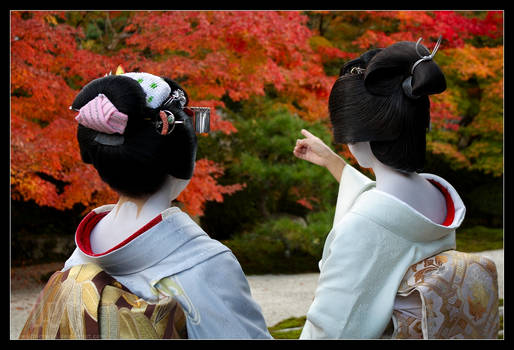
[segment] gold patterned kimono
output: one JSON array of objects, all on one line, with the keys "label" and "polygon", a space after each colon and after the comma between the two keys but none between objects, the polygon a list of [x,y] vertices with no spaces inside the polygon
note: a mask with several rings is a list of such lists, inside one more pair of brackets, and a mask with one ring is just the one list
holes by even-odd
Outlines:
[{"label": "gold patterned kimono", "polygon": [[417,293],[422,312],[420,318],[398,310],[393,310],[394,331],[391,338],[399,339],[497,339],[499,324],[497,270],[493,261],[482,256],[450,250],[423,260],[413,265],[409,268],[402,281],[397,296],[397,300]]},{"label": "gold patterned kimono", "polygon": [[182,308],[172,296],[162,295],[158,302],[154,303],[148,302],[133,294],[125,287],[105,272],[97,265],[89,263],[75,266],[68,270],[55,272],[42,291],[20,334],[20,339],[150,339],[187,338],[186,321]]}]

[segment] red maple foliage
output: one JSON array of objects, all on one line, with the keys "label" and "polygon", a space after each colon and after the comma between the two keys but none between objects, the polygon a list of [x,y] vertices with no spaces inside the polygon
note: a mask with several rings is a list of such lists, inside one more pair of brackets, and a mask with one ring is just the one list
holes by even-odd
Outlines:
[{"label": "red maple foliage", "polygon": [[[146,11],[130,12],[119,36],[125,39],[120,49],[103,51],[91,49],[82,26],[72,24],[66,12],[52,11],[12,11],[11,16],[11,186],[13,199],[32,200],[40,204],[66,210],[79,202],[89,208],[107,201],[115,201],[117,195],[100,180],[94,168],[81,162],[75,135],[76,129],[75,116],[68,108],[79,89],[92,79],[100,77],[122,64],[126,71],[144,71],[177,79],[186,89],[194,105],[212,107],[211,130],[228,134],[237,132],[236,128],[219,114],[218,108],[225,106],[222,97],[227,96],[234,101],[246,100],[253,95],[264,95],[267,87],[272,86],[280,93],[291,110],[307,119],[316,119],[326,115],[326,102],[333,79],[324,75],[319,52],[312,51],[308,40],[312,34],[306,25],[307,17],[297,12],[241,11],[232,12],[220,11]],[[223,201],[223,196],[242,188],[241,184],[222,186],[215,181],[224,172],[220,166],[206,159],[198,159],[191,184],[179,197],[191,215],[201,215],[206,200]],[[121,18],[120,12],[103,12],[108,19]]]},{"label": "red maple foliage", "polygon": [[368,30],[357,40],[354,43],[360,47],[366,49],[371,46],[380,47],[385,47],[402,40],[415,41],[420,37],[424,37],[424,42],[436,41],[440,34],[444,39],[443,45],[447,48],[464,46],[465,40],[477,36],[486,36],[492,38],[502,37],[503,33],[503,15],[501,11],[488,11],[483,19],[465,15],[467,13],[460,11],[369,11],[361,14],[364,16],[373,16],[374,19],[380,19],[384,21],[389,25],[396,24],[397,28],[393,33],[386,34],[385,32],[378,30]]},{"label": "red maple foliage", "polygon": [[220,100],[225,94],[234,101],[246,100],[253,95],[264,95],[266,86],[272,86],[285,97],[292,110],[303,117],[313,119],[326,115],[326,101],[333,79],[324,74],[319,53],[313,52],[308,39],[313,35],[306,25],[307,17],[297,12],[263,11],[183,11],[181,12],[139,12],[135,13],[125,31],[137,33],[126,40],[127,46],[119,52],[129,64],[128,70],[149,70],[171,74],[187,81],[189,90],[196,100],[215,101],[220,105]]},{"label": "red maple foliage", "polygon": [[75,135],[76,127],[72,114],[68,109],[77,92],[70,87],[69,82],[74,79],[79,85],[97,77],[99,71],[107,71],[112,64],[109,60],[102,59],[100,55],[77,47],[76,38],[84,37],[82,32],[69,26],[57,24],[60,13],[52,14],[44,12],[12,12],[11,17],[11,175],[12,195],[14,199],[31,199],[41,205],[51,206],[60,209],[70,208],[76,203],[90,204],[95,201],[92,195],[98,192],[109,192],[108,188],[102,183],[94,170],[81,162]]},{"label": "red maple foliage", "polygon": [[[117,195],[102,182],[93,167],[81,162],[75,135],[76,129],[75,115],[68,108],[79,89],[91,80],[100,77],[122,65],[126,71],[144,71],[173,78],[180,82],[189,93],[192,105],[212,107],[211,126],[213,132],[234,133],[238,131],[221,113],[227,100],[240,101],[272,91],[278,95],[280,102],[305,120],[327,119],[327,96],[336,77],[326,75],[323,65],[332,60],[347,60],[372,47],[384,47],[400,40],[416,41],[420,35],[429,49],[440,34],[444,39],[438,58],[451,83],[476,79],[483,94],[479,113],[468,126],[463,127],[461,106],[469,96],[454,88],[432,99],[432,123],[439,139],[429,142],[429,151],[442,153],[466,167],[502,174],[502,161],[496,156],[502,133],[503,63],[503,47],[474,47],[468,43],[475,37],[497,39],[503,36],[503,12],[490,10],[479,15],[461,11],[367,11],[336,13],[334,22],[348,26],[351,21],[374,24],[363,29],[358,28],[353,39],[335,45],[308,27],[308,16],[297,11],[118,11],[87,12],[43,11],[12,11],[11,16],[11,187],[12,199],[33,200],[40,205],[66,209],[80,203],[88,208],[116,200]],[[224,173],[221,166],[207,159],[198,159],[192,182],[179,198],[192,215],[201,215],[206,201],[222,201],[224,196],[242,188],[243,184],[223,186],[216,181]],[[118,27],[112,33],[115,38],[101,50],[97,41],[87,36],[88,27],[95,19],[105,19],[105,25],[118,20]],[[465,139],[480,139],[467,148]],[[491,135],[490,139],[483,139],[484,131]]]}]

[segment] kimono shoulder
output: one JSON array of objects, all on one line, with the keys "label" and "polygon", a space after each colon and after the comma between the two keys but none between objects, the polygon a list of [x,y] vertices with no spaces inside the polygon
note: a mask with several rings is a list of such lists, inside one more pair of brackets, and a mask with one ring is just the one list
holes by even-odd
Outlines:
[{"label": "kimono shoulder", "polygon": [[159,222],[128,242],[106,254],[96,255],[87,254],[79,246],[65,264],[64,271],[75,265],[90,262],[96,263],[139,297],[152,301],[156,300],[163,294],[170,296],[177,300],[186,314],[188,335],[190,339],[251,338],[270,338],[260,307],[252,298],[248,283],[239,263],[228,247],[216,240],[211,238],[186,214],[176,209],[171,208],[161,214]]},{"label": "kimono shoulder", "polygon": [[342,173],[338,193],[336,208],[333,225],[335,226],[350,209],[360,195],[366,191],[375,187],[375,181],[373,181],[350,165],[346,163]]},{"label": "kimono shoulder", "polygon": [[[451,229],[432,229],[415,222],[413,217],[407,221],[411,226],[400,227],[397,220],[390,219],[409,217],[409,209],[389,198],[381,199],[388,200],[387,211],[376,210],[377,199],[383,195],[374,189],[360,195],[351,208],[332,229],[326,242],[320,266],[320,277],[314,300],[307,314],[307,321],[300,338],[360,339],[379,338],[391,319],[395,296],[401,281],[409,266],[418,261],[444,250],[455,248],[455,232]],[[412,231],[416,232],[421,228],[428,231],[423,232],[428,238],[434,231],[437,238],[427,239],[423,241],[411,240],[408,233]],[[384,218],[392,220],[397,226],[390,226]],[[446,231],[444,236],[441,230]]]},{"label": "kimono shoulder", "polygon": [[177,298],[184,307],[188,321],[188,334],[190,338],[199,339],[270,339],[271,335],[269,333],[260,307],[252,297],[250,287],[242,269],[235,256],[229,251],[217,255],[181,273],[171,277],[183,292],[183,297]]}]

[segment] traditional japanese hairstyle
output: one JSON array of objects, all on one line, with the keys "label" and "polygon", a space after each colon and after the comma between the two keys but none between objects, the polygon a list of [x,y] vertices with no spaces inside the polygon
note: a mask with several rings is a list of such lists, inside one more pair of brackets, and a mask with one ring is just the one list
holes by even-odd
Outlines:
[{"label": "traditional japanese hairstyle", "polygon": [[102,180],[117,192],[134,197],[149,195],[157,191],[169,175],[179,179],[188,180],[193,176],[197,147],[197,141],[191,118],[183,111],[189,100],[186,91],[176,82],[166,77],[160,77],[147,73],[125,73],[118,75],[109,75],[92,81],[82,88],[70,108],[80,112],[76,117],[78,124],[77,136],[82,159],[96,168]]},{"label": "traditional japanese hairstyle", "polygon": [[421,38],[416,43],[406,41],[398,42],[384,49],[374,49],[347,63],[342,68],[339,77],[332,88],[329,100],[329,109],[335,142],[344,144],[360,142],[370,142],[372,152],[379,161],[398,170],[409,172],[420,171],[424,167],[426,148],[426,133],[430,126],[430,106],[429,95],[440,93],[446,89],[445,77],[433,58],[439,46],[441,37],[431,55],[426,47],[420,44]]}]

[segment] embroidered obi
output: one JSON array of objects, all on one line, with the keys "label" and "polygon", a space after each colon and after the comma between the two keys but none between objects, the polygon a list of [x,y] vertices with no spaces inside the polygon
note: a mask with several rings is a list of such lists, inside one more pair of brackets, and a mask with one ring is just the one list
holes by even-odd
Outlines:
[{"label": "embroidered obi", "polygon": [[489,259],[482,256],[449,250],[423,260],[411,266],[405,275],[400,285],[397,295],[397,299],[408,298],[417,293],[422,314],[420,318],[408,312],[397,309],[393,310],[393,316],[394,330],[392,338],[396,339],[407,338],[430,339],[496,339],[499,328],[498,293],[497,273],[495,264]]},{"label": "embroidered obi", "polygon": [[180,304],[172,297],[162,292],[157,302],[148,302],[131,293],[128,289],[105,272],[97,265],[89,263],[74,266],[64,272],[60,271],[55,272],[43,289],[20,334],[20,339],[156,339],[187,338],[186,319]]}]

